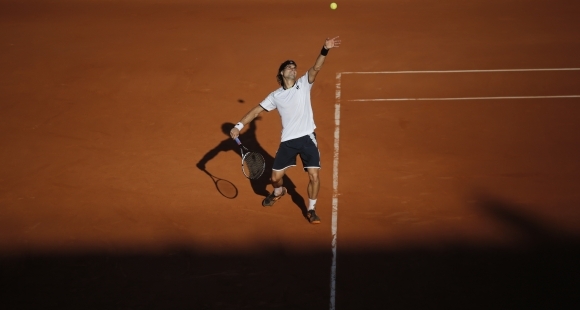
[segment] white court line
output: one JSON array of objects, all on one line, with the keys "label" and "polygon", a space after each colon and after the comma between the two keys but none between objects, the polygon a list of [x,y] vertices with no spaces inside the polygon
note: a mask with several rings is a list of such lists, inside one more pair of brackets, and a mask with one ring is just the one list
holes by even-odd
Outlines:
[{"label": "white court line", "polygon": [[432,73],[472,73],[495,72],[524,72],[547,71],[580,71],[580,68],[541,68],[539,69],[502,69],[480,70],[438,70],[416,71],[387,71],[365,72],[342,72],[342,74],[409,74]]},{"label": "white court line", "polygon": [[336,263],[337,229],[338,203],[338,174],[339,152],[339,138],[340,116],[341,83],[341,73],[337,73],[336,76],[335,109],[335,126],[334,137],[333,184],[332,209],[332,220],[331,224],[332,242],[332,253],[330,293],[330,310],[335,310],[336,272]]},{"label": "white court line", "polygon": [[368,102],[401,101],[422,101],[445,100],[489,100],[512,99],[535,99],[558,98],[580,98],[580,95],[564,95],[560,96],[515,96],[493,97],[469,97],[447,98],[407,98],[375,99],[359,99],[347,100],[353,102]]},{"label": "white court line", "polygon": [[[334,151],[333,172],[332,219],[331,227],[332,235],[332,257],[330,285],[330,310],[335,310],[336,286],[337,234],[338,200],[338,173],[339,151],[340,116],[341,94],[341,80],[342,74],[406,74],[429,73],[467,73],[490,72],[524,72],[547,71],[580,71],[580,68],[546,68],[542,69],[508,69],[486,70],[453,70],[431,71],[389,71],[367,72],[344,72],[336,74],[335,111]],[[545,96],[499,97],[474,97],[452,98],[415,98],[371,99],[357,99],[348,101],[399,101],[422,100],[459,100],[504,99],[523,99],[546,98],[578,98],[580,95],[571,95],[569,96]]]}]

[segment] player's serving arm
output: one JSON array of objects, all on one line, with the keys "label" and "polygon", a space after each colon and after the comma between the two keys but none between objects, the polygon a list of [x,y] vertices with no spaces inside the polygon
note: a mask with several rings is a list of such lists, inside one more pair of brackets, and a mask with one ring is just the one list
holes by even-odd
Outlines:
[{"label": "player's serving arm", "polygon": [[273,163],[271,181],[274,188],[273,192],[263,200],[262,206],[271,206],[287,192],[283,185],[283,178],[286,169],[296,165],[296,157],[300,155],[304,170],[308,172],[309,180],[308,186],[309,206],[307,216],[311,223],[320,223],[320,219],[315,212],[315,208],[320,185],[319,175],[320,163],[320,156],[316,141],[315,126],[312,108],[310,92],[313,84],[327,57],[329,50],[340,45],[339,36],[332,38],[327,38],[313,66],[303,76],[297,77],[297,64],[292,60],[286,60],[279,67],[277,73],[277,80],[281,87],[270,93],[259,105],[252,109],[231,129],[230,134],[233,139],[238,137],[243,127],[250,123],[264,111],[270,111],[277,109],[280,115],[282,123],[282,135],[280,144]]}]

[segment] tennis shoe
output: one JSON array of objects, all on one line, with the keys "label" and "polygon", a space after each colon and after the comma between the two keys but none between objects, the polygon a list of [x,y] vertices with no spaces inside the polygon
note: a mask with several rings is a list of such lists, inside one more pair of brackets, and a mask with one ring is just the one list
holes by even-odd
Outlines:
[{"label": "tennis shoe", "polygon": [[315,212],[314,208],[313,210],[309,210],[307,214],[308,219],[311,224],[318,224],[322,222]]},{"label": "tennis shoe", "polygon": [[285,187],[282,187],[282,192],[280,195],[276,196],[274,192],[274,191],[265,198],[264,199],[262,202],[263,207],[270,207],[274,205],[274,203],[287,193],[287,191]]}]

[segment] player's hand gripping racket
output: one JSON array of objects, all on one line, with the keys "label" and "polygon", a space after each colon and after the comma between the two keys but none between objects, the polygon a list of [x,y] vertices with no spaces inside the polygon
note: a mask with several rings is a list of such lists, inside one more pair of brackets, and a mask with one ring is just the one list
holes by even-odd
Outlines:
[{"label": "player's hand gripping racket", "polygon": [[255,180],[259,178],[263,173],[265,169],[265,161],[263,156],[255,151],[251,151],[244,146],[239,139],[240,138],[235,138],[236,143],[240,146],[240,149],[242,157],[242,170],[245,176],[249,179]]}]

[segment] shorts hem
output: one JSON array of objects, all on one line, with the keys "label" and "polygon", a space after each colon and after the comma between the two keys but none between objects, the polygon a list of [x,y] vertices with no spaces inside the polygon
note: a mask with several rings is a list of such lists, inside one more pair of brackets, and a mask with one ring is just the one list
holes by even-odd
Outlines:
[{"label": "shorts hem", "polygon": [[297,165],[290,165],[283,168],[279,169],[272,168],[273,171],[282,171],[286,170],[286,169],[291,167],[295,167]]}]

